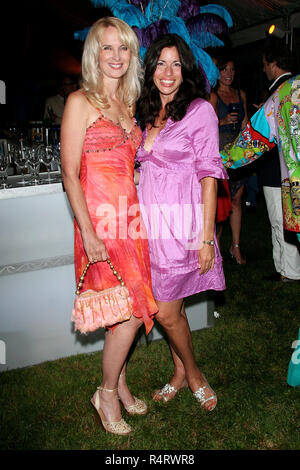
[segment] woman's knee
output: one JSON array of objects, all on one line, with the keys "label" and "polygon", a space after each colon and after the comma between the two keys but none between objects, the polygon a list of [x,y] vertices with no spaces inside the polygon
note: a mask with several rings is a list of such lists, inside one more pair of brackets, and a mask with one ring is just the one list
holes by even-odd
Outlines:
[{"label": "woman's knee", "polygon": [[130,320],[129,320],[131,324],[131,326],[137,330],[143,325],[143,321],[142,320],[138,318],[133,315],[132,316]]},{"label": "woman's knee", "polygon": [[237,196],[232,199],[232,208],[233,210],[237,208],[241,207],[242,202],[242,198]]},{"label": "woman's knee", "polygon": [[165,328],[170,328],[175,327],[178,323],[180,319],[181,312],[183,304],[183,300],[177,300],[170,302],[157,302],[159,310],[156,316],[157,321]]},{"label": "woman's knee", "polygon": [[239,188],[239,189],[236,193],[232,199],[232,205],[235,206],[240,206],[242,202],[242,198],[243,194],[244,186],[243,186]]},{"label": "woman's knee", "polygon": [[178,314],[173,314],[169,312],[158,312],[156,316],[156,319],[163,328],[167,329],[175,327],[178,323],[178,321],[180,313]]}]

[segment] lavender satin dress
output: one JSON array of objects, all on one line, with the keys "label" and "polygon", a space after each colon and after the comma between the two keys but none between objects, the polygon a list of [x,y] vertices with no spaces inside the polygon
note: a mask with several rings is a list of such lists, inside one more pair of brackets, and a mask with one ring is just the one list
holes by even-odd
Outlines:
[{"label": "lavender satin dress", "polygon": [[199,242],[203,240],[202,230],[203,222],[201,215],[203,213],[201,179],[205,177],[212,177],[220,179],[229,179],[223,166],[219,152],[219,140],[218,121],[214,110],[208,102],[199,98],[191,103],[183,120],[175,122],[170,118],[154,142],[151,151],[147,152],[144,148],[147,131],[144,132],[142,143],[137,154],[137,160],[141,163],[140,170],[139,197],[142,214],[148,234],[153,292],[156,300],[163,301],[170,301],[183,298],[193,294],[211,289],[216,290],[225,290],[225,283],[221,257],[217,243],[215,247],[215,265],[213,271],[199,276],[199,263],[198,258]]}]

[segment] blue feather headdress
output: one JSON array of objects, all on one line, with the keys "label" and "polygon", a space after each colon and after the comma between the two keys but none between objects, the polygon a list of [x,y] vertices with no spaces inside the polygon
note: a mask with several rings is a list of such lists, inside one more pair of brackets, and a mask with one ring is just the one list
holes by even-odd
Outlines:
[{"label": "blue feather headdress", "polygon": [[[219,75],[219,71],[209,55],[203,49],[209,47],[214,47],[223,46],[224,44],[215,34],[227,33],[232,24],[231,16],[225,8],[219,5],[211,4],[204,6],[199,6],[199,0],[92,0],[91,1],[95,7],[108,7],[114,16],[120,18],[132,27],[136,33],[140,43],[140,54],[143,60],[146,51],[150,44],[160,35],[170,33],[175,33],[182,37],[190,47],[193,52],[197,65],[202,68],[209,82],[208,86],[215,86]],[[88,33],[89,27],[74,33],[75,39],[84,40]]]}]

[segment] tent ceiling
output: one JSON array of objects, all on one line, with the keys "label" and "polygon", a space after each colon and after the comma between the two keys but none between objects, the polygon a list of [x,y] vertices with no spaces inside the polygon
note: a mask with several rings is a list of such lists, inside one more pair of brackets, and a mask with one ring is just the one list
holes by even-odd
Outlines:
[{"label": "tent ceiling", "polygon": [[276,18],[283,17],[288,18],[293,13],[300,12],[300,0],[294,0],[290,1],[286,0],[213,0],[210,2],[224,6],[228,10],[232,17],[233,21],[233,26],[230,31],[233,33],[266,22],[271,21]]},{"label": "tent ceiling", "polygon": [[[286,17],[295,12],[300,12],[300,0],[199,0],[200,5],[217,4],[224,6],[232,16],[233,22],[233,26],[230,31],[233,33],[247,28],[282,16]],[[95,8],[90,0],[42,0],[27,0],[26,2],[22,2],[19,7],[22,17],[31,16],[33,12],[40,12],[42,9],[46,15],[55,15],[57,19],[64,21],[67,25],[75,30],[88,26],[98,18],[107,9],[103,8]],[[8,4],[8,8],[14,8],[14,2]]]},{"label": "tent ceiling", "polygon": [[[224,6],[232,16],[233,22],[233,26],[230,32],[235,32],[280,16],[286,16],[296,11],[300,11],[300,0],[199,0],[200,5],[217,4]],[[21,8],[25,14],[29,9],[39,11],[43,8],[46,14],[55,12],[58,18],[63,19],[75,28],[88,25],[97,19],[100,12],[103,13],[104,8],[95,8],[90,0],[42,0],[27,0]]]}]

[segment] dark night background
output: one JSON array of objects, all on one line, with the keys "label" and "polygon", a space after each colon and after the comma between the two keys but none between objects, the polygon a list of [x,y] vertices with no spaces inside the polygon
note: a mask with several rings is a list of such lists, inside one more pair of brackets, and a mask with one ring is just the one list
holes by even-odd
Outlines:
[{"label": "dark night background", "polygon": [[[77,78],[80,78],[80,65],[83,43],[74,39],[74,32],[89,26],[98,19],[111,13],[107,8],[95,8],[89,0],[29,0],[10,2],[6,7],[5,15],[1,14],[1,57],[2,63],[0,79],[6,81],[6,105],[1,105],[1,121],[22,122],[30,120],[41,120],[43,116],[45,98],[56,93],[57,79],[64,74],[70,74]],[[263,41],[258,41],[235,49],[236,63],[241,88],[245,90],[248,97],[250,116],[255,109],[250,104],[257,101],[262,90],[268,84],[262,69],[260,52]],[[300,49],[299,34],[294,46],[295,52]],[[239,26],[235,23],[231,31],[236,30]],[[226,38],[226,42],[230,47],[230,40]],[[199,2],[206,5],[211,2]]]},{"label": "dark night background", "polygon": [[44,110],[44,102],[47,97],[56,93],[57,80],[65,74],[70,74],[76,78],[80,77],[80,65],[83,42],[73,39],[74,32],[89,26],[102,16],[105,16],[111,12],[105,8],[94,8],[89,0],[29,0],[23,1],[11,2],[7,5],[5,15],[2,15],[1,28],[1,58],[3,66],[1,68],[1,78],[6,84],[6,105],[1,106],[2,122],[8,120],[13,122],[42,119]]}]

